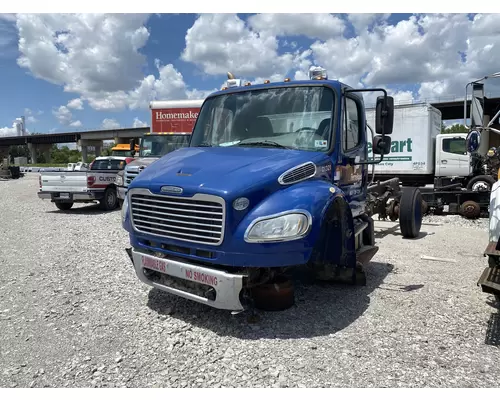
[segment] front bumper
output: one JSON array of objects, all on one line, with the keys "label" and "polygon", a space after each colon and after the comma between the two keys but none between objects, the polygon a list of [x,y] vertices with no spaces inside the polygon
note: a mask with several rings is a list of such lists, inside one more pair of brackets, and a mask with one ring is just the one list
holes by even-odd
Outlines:
[{"label": "front bumper", "polygon": [[125,187],[118,186],[117,189],[117,195],[118,199],[123,200],[125,199],[126,193],[127,188]]},{"label": "front bumper", "polygon": [[[219,309],[235,311],[243,311],[245,308],[241,302],[241,297],[243,286],[244,274],[229,273],[225,271],[205,267],[191,263],[158,257],[133,249],[127,249],[127,250],[137,275],[142,282],[163,291]],[[208,287],[211,294],[208,297],[188,291],[187,284],[185,289],[177,288],[150,279],[147,275],[148,270],[155,271],[167,276],[178,278],[188,284],[193,281],[196,285],[200,283]]]},{"label": "front bumper", "polygon": [[[103,193],[97,192],[66,193],[60,192],[38,192],[37,194],[40,199],[46,199],[59,202],[82,202],[89,201],[98,200],[103,197]],[[64,194],[68,195],[66,197],[62,196]]]}]

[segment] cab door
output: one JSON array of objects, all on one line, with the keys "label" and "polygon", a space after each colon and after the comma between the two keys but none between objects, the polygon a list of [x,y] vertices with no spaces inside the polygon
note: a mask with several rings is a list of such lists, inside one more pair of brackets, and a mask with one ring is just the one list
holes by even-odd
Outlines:
[{"label": "cab door", "polygon": [[344,96],[341,119],[342,123],[340,153],[338,167],[337,171],[340,172],[339,183],[339,187],[345,194],[354,217],[364,212],[366,193],[367,165],[357,164],[360,162],[367,161],[368,155],[366,139],[366,125],[362,100],[356,94],[349,93]]},{"label": "cab door", "polygon": [[465,137],[461,136],[443,135],[438,135],[436,149],[436,176],[444,177],[459,176],[468,176],[470,172],[470,157],[466,150],[465,141],[466,143]]}]

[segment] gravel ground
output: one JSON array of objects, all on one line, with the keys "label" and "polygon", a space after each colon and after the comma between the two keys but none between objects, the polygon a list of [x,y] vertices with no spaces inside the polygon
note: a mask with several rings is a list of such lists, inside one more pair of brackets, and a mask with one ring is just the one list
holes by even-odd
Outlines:
[{"label": "gravel ground", "polygon": [[[487,220],[472,222],[454,216],[426,218],[420,240],[404,240],[392,222],[377,222],[379,252],[367,269],[368,286],[358,288],[324,284],[298,286],[296,307],[280,313],[260,313],[260,322],[251,325],[243,314],[236,316],[152,290],[138,281],[124,250],[129,239],[120,224],[120,212],[101,213],[95,206],[77,206],[69,213],[58,211],[54,205],[37,197],[37,174],[30,174],[19,180],[0,183],[0,208],[3,218],[0,227],[0,386],[5,387],[172,387],[254,386],[307,387],[461,387],[500,386],[499,315],[488,297],[475,285],[487,260],[481,256],[487,241]],[[456,262],[423,261],[421,255],[456,259]]]}]

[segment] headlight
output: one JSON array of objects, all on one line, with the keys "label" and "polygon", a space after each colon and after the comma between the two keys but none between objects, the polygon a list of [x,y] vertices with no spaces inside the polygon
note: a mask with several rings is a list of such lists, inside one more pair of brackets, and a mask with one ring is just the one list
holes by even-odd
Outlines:
[{"label": "headlight", "polygon": [[303,237],[307,234],[312,223],[312,218],[308,212],[304,211],[298,211],[285,214],[260,218],[252,222],[245,234],[245,241],[250,242],[274,242],[295,240]]},{"label": "headlight", "polygon": [[121,210],[121,215],[122,221],[125,221],[128,211],[128,204],[129,204],[128,200],[128,196],[126,194],[124,200]]},{"label": "headlight", "polygon": [[124,182],[123,176],[118,174],[116,178],[116,185],[121,186],[123,186]]}]

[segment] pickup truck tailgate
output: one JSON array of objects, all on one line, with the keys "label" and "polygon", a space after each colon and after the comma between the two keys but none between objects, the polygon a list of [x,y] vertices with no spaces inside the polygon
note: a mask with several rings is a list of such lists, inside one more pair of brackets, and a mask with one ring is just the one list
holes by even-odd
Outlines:
[{"label": "pickup truck tailgate", "polygon": [[60,172],[41,172],[41,191],[46,192],[87,192],[87,171],[62,171]]}]

